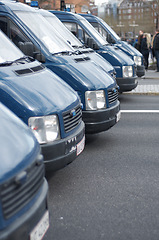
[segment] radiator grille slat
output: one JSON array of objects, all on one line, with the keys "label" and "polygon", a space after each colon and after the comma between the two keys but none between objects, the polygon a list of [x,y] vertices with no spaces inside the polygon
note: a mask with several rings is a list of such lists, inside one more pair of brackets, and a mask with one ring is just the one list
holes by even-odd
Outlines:
[{"label": "radiator grille slat", "polygon": [[66,133],[70,131],[76,127],[77,126],[78,126],[82,119],[82,111],[80,106],[78,106],[78,107],[70,111],[68,111],[63,114],[64,128]]},{"label": "radiator grille slat", "polygon": [[108,90],[108,98],[109,104],[111,104],[115,103],[118,99],[118,89],[116,88],[112,88],[114,89]]},{"label": "radiator grille slat", "polygon": [[2,185],[1,192],[1,198],[3,213],[4,217],[7,219],[11,217],[23,208],[35,195],[42,185],[44,180],[44,166],[43,164],[38,166],[34,164],[32,167],[26,170],[27,174],[27,178],[24,184],[18,186],[15,182],[15,179],[11,179],[7,186],[6,185]]}]

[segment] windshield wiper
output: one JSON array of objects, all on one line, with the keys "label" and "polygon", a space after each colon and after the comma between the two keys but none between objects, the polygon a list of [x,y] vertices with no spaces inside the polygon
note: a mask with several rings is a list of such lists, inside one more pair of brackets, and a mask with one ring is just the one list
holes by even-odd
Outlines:
[{"label": "windshield wiper", "polygon": [[75,53],[71,51],[63,51],[59,52],[53,53],[53,55],[71,55]]},{"label": "windshield wiper", "polygon": [[19,63],[23,64],[25,62],[20,62],[24,60],[28,62],[33,61],[33,58],[28,56],[24,56],[22,57],[17,59],[13,61],[5,61],[7,62],[0,63],[0,66],[9,66],[15,63]]},{"label": "windshield wiper", "polygon": [[12,63],[12,61],[5,61],[7,62],[0,63],[0,66],[10,66]]},{"label": "windshield wiper", "polygon": [[29,56],[24,56],[22,57],[17,59],[12,62],[15,63],[17,62],[18,64],[19,62],[23,63],[24,62],[20,62],[24,60],[28,62],[29,62],[34,60],[35,59]]}]

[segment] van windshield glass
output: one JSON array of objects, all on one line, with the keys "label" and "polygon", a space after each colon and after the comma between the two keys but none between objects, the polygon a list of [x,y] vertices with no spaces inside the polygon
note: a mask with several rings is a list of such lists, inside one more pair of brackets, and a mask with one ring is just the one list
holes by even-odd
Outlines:
[{"label": "van windshield glass", "polygon": [[80,18],[81,23],[88,29],[88,31],[97,39],[98,43],[99,41],[101,45],[108,45],[108,43],[100,34],[87,20],[83,19],[81,20]]},{"label": "van windshield glass", "polygon": [[8,39],[0,30],[0,64],[7,62],[11,62],[23,57],[25,55]]},{"label": "van windshield glass", "polygon": [[67,42],[71,44],[72,47],[82,47],[82,45],[78,39],[69,31],[57,17],[53,16],[54,17],[50,16],[44,16],[47,21],[51,24],[56,31],[58,31],[58,33],[62,35],[62,36]]},{"label": "van windshield glass", "polygon": [[[116,40],[122,40],[120,38],[115,32],[106,22],[101,19],[100,20],[102,23],[114,37]],[[101,27],[102,27],[102,26],[101,25]]]},{"label": "van windshield glass", "polygon": [[38,13],[34,12],[27,12],[19,11],[15,11],[15,13],[30,29],[44,44],[47,49],[48,49],[50,53],[54,54],[62,52],[73,52],[74,50],[70,45],[65,42],[65,41],[57,32],[53,31],[53,30],[52,26],[48,23],[46,19]]}]

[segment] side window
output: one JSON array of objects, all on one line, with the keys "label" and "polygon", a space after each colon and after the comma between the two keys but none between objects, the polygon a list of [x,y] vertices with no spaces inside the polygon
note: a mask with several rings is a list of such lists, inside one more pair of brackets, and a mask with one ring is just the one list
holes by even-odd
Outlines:
[{"label": "side window", "polygon": [[84,42],[84,30],[79,26],[81,25],[77,25],[78,31],[78,39],[82,42]]},{"label": "side window", "polygon": [[29,40],[21,31],[15,24],[10,21],[9,22],[9,26],[8,24],[9,30],[10,38],[17,47],[19,47],[21,43],[29,42]]},{"label": "side window", "polygon": [[0,29],[7,35],[8,35],[7,28],[7,21],[6,17],[4,17],[0,16]]},{"label": "side window", "polygon": [[98,23],[94,23],[94,22],[90,24],[99,32],[98,25]]},{"label": "side window", "polygon": [[13,42],[25,55],[30,56],[44,63],[45,62],[45,58],[43,54],[41,52],[40,46],[38,47],[35,46],[32,42],[22,31],[19,27],[8,18],[6,17],[0,16],[0,28]]},{"label": "side window", "polygon": [[89,45],[89,43],[91,38],[85,31],[83,33],[84,37],[83,38],[84,42],[88,47]]},{"label": "side window", "polygon": [[76,23],[67,22],[63,22],[63,23],[68,29],[69,30],[77,37],[78,35],[77,27]]},{"label": "side window", "polygon": [[108,33],[100,26],[99,27],[99,33],[107,40],[108,37]]}]

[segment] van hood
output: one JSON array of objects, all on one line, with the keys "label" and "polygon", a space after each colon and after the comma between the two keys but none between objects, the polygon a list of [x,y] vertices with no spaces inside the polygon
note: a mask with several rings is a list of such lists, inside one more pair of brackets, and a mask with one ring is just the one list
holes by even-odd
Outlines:
[{"label": "van hood", "polygon": [[8,180],[24,169],[26,167],[32,163],[37,157],[40,151],[40,147],[32,133],[30,129],[16,116],[8,109],[2,104],[0,102],[0,120],[1,118],[0,130],[1,134],[0,139],[0,150],[1,154],[0,169],[1,169],[0,174],[0,183],[3,183],[4,181]]},{"label": "van hood", "polygon": [[127,54],[128,54],[132,59],[134,55],[135,56],[136,55],[133,50],[129,48],[130,47],[126,45],[128,44],[122,43],[122,40],[119,44],[119,42],[116,44],[114,45],[117,47]]},{"label": "van hood", "polygon": [[[15,71],[17,71],[18,67],[14,66],[14,67],[2,67],[3,72],[0,72],[0,76],[3,75],[3,77],[0,83],[0,89],[1,93],[0,97],[1,101],[17,115],[21,118],[27,123],[28,117],[33,116],[39,116],[48,115],[63,111],[63,110],[67,110],[71,107],[78,103],[79,98],[76,92],[62,80],[57,76],[49,70],[45,69],[37,73],[27,74],[16,76]],[[19,67],[20,71],[23,66],[24,70],[27,66],[23,65]]]},{"label": "van hood", "polygon": [[124,41],[119,42],[121,43],[125,50],[126,48],[128,52],[129,50],[131,53],[132,55],[132,53],[137,56],[141,56],[142,58],[142,55],[136,48]]},{"label": "van hood", "polygon": [[134,63],[132,59],[130,57],[117,47],[116,46],[106,45],[105,47],[111,55],[112,53],[113,55],[116,59],[119,59],[117,60],[123,64],[121,65],[134,65]]},{"label": "van hood", "polygon": [[88,56],[84,54],[81,55],[63,56],[67,61],[67,64],[63,65],[54,65],[46,66],[51,69],[58,75],[66,81],[74,90],[84,92],[90,90],[94,90],[105,89],[112,86],[116,84],[115,80],[105,71],[98,64],[91,60],[92,59]]},{"label": "van hood", "polygon": [[99,66],[104,70],[109,73],[110,73],[115,71],[113,66],[105,59],[97,53],[94,51],[90,51],[86,49],[88,48],[83,49],[85,48],[81,49],[82,48],[78,49],[85,54]]}]

